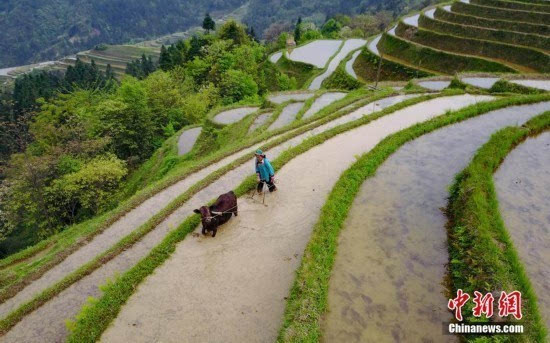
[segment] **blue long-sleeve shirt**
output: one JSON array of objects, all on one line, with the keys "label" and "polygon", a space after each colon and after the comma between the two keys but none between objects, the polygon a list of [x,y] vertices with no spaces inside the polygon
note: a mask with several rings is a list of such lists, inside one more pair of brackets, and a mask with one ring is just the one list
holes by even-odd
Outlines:
[{"label": "blue long-sleeve shirt", "polygon": [[269,181],[272,176],[274,176],[274,170],[271,164],[267,158],[264,158],[262,162],[261,163],[256,160],[255,166],[256,172],[256,173],[260,175],[260,180],[265,181]]}]

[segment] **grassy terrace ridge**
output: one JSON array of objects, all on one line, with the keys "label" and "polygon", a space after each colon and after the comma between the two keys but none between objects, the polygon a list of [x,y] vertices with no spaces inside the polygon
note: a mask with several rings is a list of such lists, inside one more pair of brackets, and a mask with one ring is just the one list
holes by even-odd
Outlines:
[{"label": "grassy terrace ridge", "polygon": [[292,78],[293,76],[297,82],[297,88],[303,88],[322,70],[312,65],[305,63],[291,60],[287,58],[284,52],[279,59],[276,64],[280,71]]},{"label": "grassy terrace ridge", "polygon": [[[387,59],[385,55],[383,58],[380,75],[380,80],[401,81],[406,81],[412,78],[421,78],[435,75],[434,73],[423,70]],[[371,52],[368,47],[364,47],[354,63],[353,67],[359,80],[368,81],[374,81],[376,79],[380,57]]]},{"label": "grassy terrace ridge", "polygon": [[530,96],[516,96],[478,104],[428,120],[389,136],[384,139],[372,150],[358,158],[357,162],[344,172],[331,191],[326,202],[321,210],[321,214],[313,229],[312,235],[305,251],[287,302],[283,323],[278,338],[278,342],[318,342],[322,335],[320,324],[321,319],[327,308],[328,286],[337,249],[337,239],[353,203],[354,199],[364,181],[368,178],[374,176],[379,166],[405,143],[437,129],[498,109],[514,105],[534,103],[550,99],[550,94]]},{"label": "grassy terrace ridge", "polygon": [[[74,283],[86,276],[127,249],[156,227],[159,223],[176,210],[196,193],[232,169],[250,160],[250,155],[244,155],[223,167],[213,172],[192,186],[173,200],[165,207],[150,218],[146,222],[105,251],[101,253],[91,260],[87,262],[61,280],[46,289],[29,301],[20,306],[0,321],[0,336],[4,334],[25,316],[51,299]],[[292,138],[347,114],[364,105],[393,94],[393,90],[389,89],[383,90],[364,98],[365,90],[360,88],[349,96],[326,107],[315,116],[304,120],[302,123],[310,123],[306,125],[290,125],[284,132],[291,130],[288,134],[283,135],[266,145],[260,147],[266,151],[271,147],[278,145]],[[345,110],[339,110],[349,104],[353,105]],[[274,130],[277,132],[282,130]]]},{"label": "grassy terrace ridge", "polygon": [[[374,95],[364,89],[360,89],[349,94],[344,98],[331,104],[320,111],[317,115],[300,121],[296,121],[286,127],[248,137],[242,140],[229,142],[223,149],[204,157],[193,159],[184,159],[160,180],[146,186],[141,189],[135,194],[121,202],[118,207],[84,222],[74,225],[63,231],[0,261],[0,272],[12,271],[17,275],[15,280],[9,279],[10,283],[4,284],[0,296],[0,301],[10,298],[28,284],[39,278],[50,269],[61,262],[68,256],[90,241],[130,211],[152,196],[192,174],[237,152],[247,149],[272,137],[289,133],[269,144],[272,146],[312,128],[317,127],[349,112],[338,110],[355,102],[358,106],[365,102],[372,101],[392,94],[393,90],[386,90]],[[366,96],[366,100],[360,100]]]},{"label": "grassy terrace ridge", "polygon": [[404,40],[398,37],[384,33],[382,38],[379,43],[378,48],[384,55],[397,56],[401,59],[406,60],[412,65],[446,74],[452,74],[469,71],[474,72],[501,72],[516,73],[515,70],[504,65],[496,62],[481,58],[450,53]]},{"label": "grassy terrace ridge", "polygon": [[530,11],[550,13],[550,6],[547,1],[547,4],[536,3],[532,3],[520,2],[509,0],[470,0],[470,3],[486,6],[502,8]]},{"label": "grassy terrace ridge", "polygon": [[510,31],[525,33],[535,34],[543,36],[550,36],[550,26],[546,25],[525,23],[514,21],[503,20],[483,18],[475,15],[450,12],[438,7],[433,16],[437,19],[455,23],[480,27]]},{"label": "grassy terrace ridge", "polygon": [[476,5],[458,1],[453,3],[451,8],[453,12],[467,14],[489,18],[506,20],[547,25],[550,21],[550,13],[549,13],[515,10],[493,7]]},{"label": "grassy terrace ridge", "polygon": [[440,33],[453,35],[465,38],[479,39],[504,43],[520,46],[535,48],[550,51],[550,37],[532,34],[509,31],[498,29],[486,28],[470,25],[454,23],[448,21],[437,19],[433,19],[422,14],[419,19],[419,26],[425,29]]},{"label": "grassy terrace ridge", "polygon": [[[398,36],[416,43],[453,53],[473,55],[493,59],[504,64],[508,64],[512,68],[525,72],[537,71],[543,73],[550,71],[550,55],[540,51],[524,47],[483,40],[462,37],[430,31],[422,28],[418,28],[400,21],[395,32]],[[425,20],[430,20],[427,16]]]},{"label": "grassy terrace ridge", "polygon": [[[175,249],[178,242],[184,239],[186,235],[194,230],[200,221],[199,215],[191,215],[175,230],[170,233],[151,253],[132,268],[102,288],[103,294],[100,299],[90,301],[89,305],[85,306],[77,317],[75,322],[69,326],[72,332],[67,342],[93,342],[98,340],[111,322],[118,314],[121,308],[140,283],[168,258]],[[275,168],[279,169],[295,157],[337,135],[368,123],[385,115],[420,102],[446,95],[452,95],[463,94],[457,90],[436,95],[429,95],[407,100],[395,105],[357,120],[344,124],[307,139],[300,144],[285,151],[272,162]],[[242,196],[255,187],[255,176],[252,175],[246,179],[234,190],[237,196]]]},{"label": "grassy terrace ridge", "polygon": [[[448,234],[450,262],[449,267],[451,285],[454,295],[459,288],[470,295],[474,290],[484,292],[521,290],[523,305],[523,318],[525,341],[534,342],[546,342],[547,331],[538,309],[536,296],[500,214],[498,202],[493,181],[493,174],[504,160],[508,153],[527,138],[550,128],[550,111],[532,119],[522,126],[505,128],[492,135],[491,139],[479,149],[470,164],[456,176],[455,181],[450,190],[450,197],[446,212],[448,217]],[[472,304],[468,303],[463,311],[465,321],[483,321],[472,317]],[[476,337],[467,335],[466,341],[474,341]],[[503,342],[502,337],[494,336],[494,341]]]}]

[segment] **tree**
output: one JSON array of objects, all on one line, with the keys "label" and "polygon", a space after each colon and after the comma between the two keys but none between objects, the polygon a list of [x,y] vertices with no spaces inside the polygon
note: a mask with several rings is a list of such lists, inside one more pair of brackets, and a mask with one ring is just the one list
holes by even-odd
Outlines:
[{"label": "tree", "polygon": [[163,44],[161,48],[159,60],[159,66],[162,70],[166,71],[170,70],[173,66],[171,59],[170,53],[169,52]]},{"label": "tree", "polygon": [[240,101],[248,97],[255,96],[258,92],[258,87],[252,76],[239,70],[228,70],[225,74],[220,86],[221,87],[220,92],[226,104]]},{"label": "tree", "polygon": [[321,29],[321,33],[327,38],[336,38],[341,28],[341,24],[340,23],[333,19],[329,19],[322,27]]},{"label": "tree", "polygon": [[223,24],[219,31],[219,35],[221,39],[231,39],[235,45],[240,45],[246,43],[247,37],[246,33],[243,27],[234,20],[230,20]]},{"label": "tree", "polygon": [[213,19],[211,17],[209,13],[207,13],[204,19],[202,24],[202,28],[207,31],[205,32],[208,34],[212,29],[212,31],[215,30],[215,23]]},{"label": "tree", "polygon": [[297,21],[294,32],[294,39],[297,44],[300,41],[301,37],[301,26],[302,20],[301,16],[300,16]]}]

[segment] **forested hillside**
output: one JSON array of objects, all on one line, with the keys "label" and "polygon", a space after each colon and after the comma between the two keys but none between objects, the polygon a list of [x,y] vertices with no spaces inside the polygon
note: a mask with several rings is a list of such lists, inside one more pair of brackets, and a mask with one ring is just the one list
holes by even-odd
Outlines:
[{"label": "forested hillside", "polygon": [[242,5],[246,0],[157,0],[143,1],[105,0],[90,1],[76,0],[58,0],[48,1],[26,0],[5,0],[0,2],[0,52],[0,67],[5,67],[52,59],[60,57],[90,48],[99,43],[122,43],[137,38],[152,37],[183,30],[200,24],[205,13],[222,10],[231,10]]},{"label": "forested hillside", "polygon": [[285,1],[277,0],[154,0],[146,1],[100,0],[91,2],[80,0],[58,0],[48,1],[26,0],[5,0],[0,3],[0,51],[0,68],[20,65],[59,58],[83,50],[89,49],[100,43],[112,44],[125,43],[135,39],[149,38],[184,30],[201,24],[204,13],[218,11],[229,12],[249,2],[247,12],[243,21],[253,28],[260,38],[269,38],[269,27],[275,25],[271,31],[276,31],[272,36],[276,35],[296,21],[299,16],[319,26],[336,14],[359,14],[386,11],[394,16],[416,8],[423,7],[434,1],[426,0],[392,0],[388,1],[374,0],[316,0],[312,1],[298,0]]},{"label": "forested hillside", "polygon": [[400,14],[408,12],[413,9],[418,9],[438,1],[428,0],[319,0],[302,1],[290,0],[251,0],[244,21],[249,25],[255,28],[258,33],[262,34],[264,38],[269,38],[269,36],[276,36],[281,26],[284,30],[286,24],[290,21],[294,21],[300,16],[307,21],[312,22],[318,25],[322,24],[329,18],[339,14],[353,15],[358,14],[373,14],[386,12],[396,16]]}]

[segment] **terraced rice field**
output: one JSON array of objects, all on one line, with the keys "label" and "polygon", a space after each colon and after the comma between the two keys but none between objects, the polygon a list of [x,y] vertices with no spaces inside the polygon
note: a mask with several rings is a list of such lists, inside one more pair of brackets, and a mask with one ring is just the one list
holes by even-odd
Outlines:
[{"label": "terraced rice field", "polygon": [[302,102],[298,102],[294,103],[291,103],[284,107],[284,108],[279,115],[275,121],[269,126],[269,130],[273,130],[284,127],[290,123],[295,120],[296,116],[303,106],[305,104]]},{"label": "terraced rice field", "polygon": [[239,107],[237,108],[223,111],[216,115],[213,119],[214,122],[222,124],[230,124],[239,121],[248,115],[258,110],[260,107]]},{"label": "terraced rice field", "polygon": [[[445,296],[444,280],[448,261],[447,248],[446,216],[440,209],[446,206],[449,185],[455,175],[465,167],[475,152],[496,130],[511,125],[520,125],[529,119],[550,109],[550,102],[512,107],[487,113],[478,117],[444,128],[423,136],[403,146],[388,159],[377,171],[376,176],[366,181],[355,200],[338,242],[338,253],[330,283],[328,301],[330,310],[324,321],[324,336],[327,341],[427,341],[450,342],[458,340],[442,333],[441,322],[451,320]],[[407,313],[407,321],[400,320],[402,313]]]},{"label": "terraced rice field", "polygon": [[[125,306],[113,324],[101,338],[105,341],[148,341],[152,339],[161,341],[186,340],[238,342],[247,341],[273,341],[276,336],[288,292],[299,260],[325,196],[342,171],[355,160],[355,155],[367,151],[389,133],[444,113],[448,109],[458,108],[487,99],[465,95],[433,100],[398,111],[331,139],[293,159],[278,172],[280,190],[267,198],[270,206],[266,208],[256,201],[244,198],[240,200],[239,210],[243,214],[229,222],[215,239],[191,237],[183,241],[172,257],[147,280]],[[309,172],[309,178],[296,178],[298,170],[311,163],[320,166]],[[147,307],[148,321],[141,320],[141,314]],[[207,286],[217,284],[215,293]],[[233,185],[227,184],[221,189],[228,189]]]},{"label": "terraced rice field", "polygon": [[[488,71],[549,72],[550,32],[546,30],[545,14],[517,9],[488,7],[463,1],[440,7],[434,7],[417,14],[403,18],[399,24],[390,30],[389,34],[397,38],[385,43],[383,47],[388,55],[404,60],[409,65],[450,74],[459,71]],[[441,65],[440,60],[444,55],[447,60],[451,57],[457,62],[447,65]],[[380,50],[381,45],[376,42],[369,44],[370,51]],[[483,10],[492,8],[492,12]]]},{"label": "terraced rice field", "polygon": [[[141,258],[184,218],[190,214],[192,209],[209,200],[221,189],[224,182],[237,182],[250,173],[250,165],[244,165],[235,169],[196,194],[181,208],[171,215],[130,249],[113,259],[91,274],[71,286],[25,318],[2,338],[6,341],[53,341],[62,339],[67,334],[63,318],[74,316],[89,296],[100,295],[98,286],[117,272],[121,272],[132,266]],[[76,252],[41,278],[26,288],[15,297],[0,305],[0,309],[4,315],[44,287],[59,279],[80,265],[79,261],[86,261],[118,240],[121,236],[137,227],[177,195],[183,192],[199,180],[229,162],[250,153],[254,148],[233,155],[198,172],[157,194],[128,214],[87,245]],[[286,141],[280,147],[274,147],[268,151],[269,156],[276,156],[280,151],[300,143],[306,138],[357,118],[357,111]],[[396,96],[380,102],[382,104],[393,104],[411,96]],[[43,321],[44,315],[52,320]],[[363,112],[368,113],[369,109],[363,108]]]},{"label": "terraced rice field", "polygon": [[196,128],[192,128],[184,131],[180,136],[178,140],[178,155],[183,155],[191,151],[200,134],[202,130],[202,127],[198,127]]},{"label": "terraced rice field", "polygon": [[324,68],[330,59],[338,50],[342,44],[342,40],[316,40],[294,49],[288,54],[288,58],[293,61],[301,62],[313,65],[318,68]]},{"label": "terraced rice field", "polygon": [[550,172],[548,168],[550,164],[550,130],[538,136],[529,139],[514,149],[507,157],[494,175],[494,181],[500,209],[505,224],[521,259],[525,266],[526,271],[538,297],[538,304],[546,326],[550,328],[550,286],[547,282],[550,278],[550,237],[548,233],[550,226]]},{"label": "terraced rice field", "polygon": [[344,60],[349,53],[365,45],[366,41],[362,39],[347,39],[342,45],[339,52],[330,60],[329,64],[324,72],[313,80],[309,86],[309,89],[312,90],[320,89],[322,84],[324,80],[330,76],[336,69],[340,63]]}]

